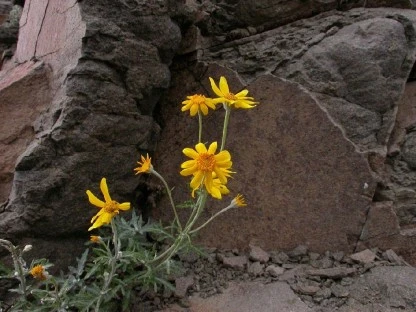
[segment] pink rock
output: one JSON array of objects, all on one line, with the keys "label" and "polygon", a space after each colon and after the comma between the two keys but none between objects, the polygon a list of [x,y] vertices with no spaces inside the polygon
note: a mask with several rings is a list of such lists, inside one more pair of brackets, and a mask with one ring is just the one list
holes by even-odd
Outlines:
[{"label": "pink rock", "polygon": [[7,116],[7,118],[3,118],[0,124],[0,203],[8,199],[11,188],[16,160],[34,138],[34,134],[33,123],[47,105],[51,98],[48,79],[48,71],[43,62],[27,62],[7,71],[0,71],[0,96],[1,100],[0,111],[0,116]]}]

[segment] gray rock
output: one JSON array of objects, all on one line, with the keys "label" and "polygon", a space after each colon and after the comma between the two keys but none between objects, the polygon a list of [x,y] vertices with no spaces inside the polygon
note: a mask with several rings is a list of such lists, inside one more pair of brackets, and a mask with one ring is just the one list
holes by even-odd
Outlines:
[{"label": "gray rock", "polygon": [[333,284],[330,288],[331,293],[336,297],[339,298],[344,298],[349,296],[349,292],[348,289],[341,285],[337,284]]},{"label": "gray rock", "polygon": [[278,277],[280,275],[284,273],[285,269],[281,267],[274,265],[270,265],[266,267],[265,271],[270,274],[270,275],[274,277]]},{"label": "gray rock", "polygon": [[357,301],[363,304],[373,300],[375,294],[379,294],[378,303],[390,308],[394,311],[393,309],[401,309],[404,311],[414,311],[416,308],[416,269],[412,267],[402,266],[395,266],[393,267],[375,267],[361,278],[356,280],[354,284],[349,287],[350,296]]},{"label": "gray rock", "polygon": [[175,279],[175,290],[174,295],[178,298],[183,298],[185,297],[188,290],[194,283],[194,277],[192,276],[186,276],[184,277],[180,277]]},{"label": "gray rock", "polygon": [[289,258],[289,257],[286,253],[282,252],[272,252],[271,255],[271,261],[276,264],[283,264],[288,262]]},{"label": "gray rock", "polygon": [[247,272],[251,275],[255,276],[259,276],[263,274],[264,270],[264,265],[257,261],[250,264],[249,265],[247,269]]},{"label": "gray rock", "polygon": [[370,263],[374,261],[376,257],[376,254],[372,251],[368,249],[367,249],[360,252],[353,254],[349,256],[352,260],[365,264]]},{"label": "gray rock", "polygon": [[304,295],[315,295],[320,289],[320,287],[315,285],[300,284],[295,286],[296,292],[297,292]]},{"label": "gray rock", "polygon": [[354,274],[357,270],[356,268],[338,267],[334,267],[336,268],[318,269],[312,269],[306,270],[306,274],[308,275],[315,276],[319,276],[324,278],[328,278],[335,279],[341,278]]},{"label": "gray rock", "polygon": [[238,270],[244,270],[248,264],[248,258],[245,256],[233,256],[231,257],[224,257],[222,260],[223,265],[226,267],[227,267]]},{"label": "gray rock", "polygon": [[249,255],[249,259],[253,261],[257,261],[261,263],[265,263],[269,261],[270,257],[269,253],[268,253],[259,247],[257,246],[250,245],[249,247],[250,249]]},{"label": "gray rock", "polygon": [[190,311],[216,311],[239,312],[251,312],[255,311],[270,312],[282,311],[303,312],[312,312],[312,310],[296,296],[286,283],[276,282],[265,285],[258,282],[237,283],[232,283],[229,288],[225,289],[224,293],[206,299],[202,299],[196,296],[190,298]]},{"label": "gray rock", "polygon": [[382,255],[384,259],[392,263],[399,265],[407,265],[407,263],[391,249],[389,249],[384,252],[383,253]]},{"label": "gray rock", "polygon": [[304,245],[299,245],[294,249],[288,252],[288,256],[293,258],[297,257],[306,256],[308,253],[308,247]]}]

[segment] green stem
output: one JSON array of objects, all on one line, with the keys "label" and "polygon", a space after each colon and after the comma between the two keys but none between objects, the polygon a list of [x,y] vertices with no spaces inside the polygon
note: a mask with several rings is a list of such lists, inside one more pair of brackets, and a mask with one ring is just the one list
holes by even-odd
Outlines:
[{"label": "green stem", "polygon": [[159,268],[161,265],[175,255],[180,248],[182,243],[184,239],[188,237],[193,225],[199,217],[205,205],[207,198],[207,192],[204,190],[202,190],[197,202],[196,206],[191,215],[183,231],[180,232],[170,247],[161,254],[155,258],[151,260],[151,264],[152,263],[160,262],[155,266],[155,269]]},{"label": "green stem", "polygon": [[206,190],[204,188],[201,192],[200,196],[199,205],[195,208],[196,211],[193,216],[190,217],[186,227],[185,230],[186,234],[190,233],[191,230],[193,226],[198,219],[202,212],[205,206],[208,194]]},{"label": "green stem", "polygon": [[175,219],[178,225],[179,231],[180,232],[182,231],[182,227],[178,216],[174,201],[172,196],[171,191],[167,183],[163,177],[156,171],[153,168],[151,171],[152,175],[153,174],[161,180],[164,185],[169,197],[170,201],[175,217]]},{"label": "green stem", "polygon": [[198,118],[199,124],[198,139],[198,143],[201,143],[202,139],[202,117],[201,112],[202,111],[198,110]]},{"label": "green stem", "polygon": [[[97,300],[95,311],[100,311],[99,309],[101,304],[102,298],[107,292],[111,283],[113,278],[114,278],[116,270],[116,265],[118,258],[118,257],[120,250],[120,246],[118,238],[117,232],[114,221],[112,219],[111,224],[113,236],[114,251],[114,255],[110,254],[111,258],[111,261],[110,266],[111,264],[110,272],[105,281],[103,287]],[[111,253],[111,251],[108,252]]]},{"label": "green stem", "polygon": [[231,205],[227,207],[218,212],[212,216],[203,224],[197,228],[193,230],[190,231],[189,234],[192,234],[197,232],[203,228],[207,225],[214,219],[223,213],[234,207],[235,206]]},{"label": "green stem", "polygon": [[26,299],[27,295],[26,288],[26,280],[24,270],[24,259],[23,261],[22,256],[18,251],[18,247],[13,245],[10,241],[2,239],[0,239],[0,245],[1,245],[7,249],[10,253],[12,257],[13,262],[15,271],[17,273],[17,277],[20,283],[19,285],[20,291],[22,296]]},{"label": "green stem", "polygon": [[223,106],[225,110],[224,124],[223,127],[222,139],[220,151],[224,150],[227,134],[228,125],[230,116],[231,110],[230,106],[224,103]]}]

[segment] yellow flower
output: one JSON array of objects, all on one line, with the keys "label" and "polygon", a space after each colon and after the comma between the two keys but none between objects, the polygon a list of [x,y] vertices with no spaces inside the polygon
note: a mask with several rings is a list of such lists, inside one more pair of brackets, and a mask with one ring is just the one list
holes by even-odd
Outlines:
[{"label": "yellow flower", "polygon": [[215,109],[215,104],[212,100],[211,98],[207,98],[203,95],[197,94],[195,94],[191,96],[187,96],[187,100],[183,101],[182,104],[184,105],[181,110],[181,111],[185,111],[189,110],[190,112],[190,116],[194,116],[200,111],[205,115],[209,114],[208,113],[208,108]]},{"label": "yellow flower", "polygon": [[229,106],[233,106],[236,108],[249,109],[255,107],[259,102],[254,102],[252,97],[247,97],[249,90],[245,89],[241,91],[236,94],[230,92],[229,87],[227,81],[225,77],[221,76],[219,83],[219,88],[216,84],[213,79],[209,77],[212,89],[219,98],[213,99],[214,103],[224,103]]},{"label": "yellow flower", "polygon": [[151,163],[151,159],[147,153],[146,155],[146,159],[145,157],[141,155],[141,163],[140,161],[136,163],[140,166],[136,168],[135,169],[136,173],[135,173],[136,175],[142,173],[150,173],[153,168],[152,164]]},{"label": "yellow flower", "polygon": [[48,275],[47,274],[44,267],[41,265],[36,265],[30,270],[30,274],[36,279],[40,280],[41,281],[46,280]]},{"label": "yellow flower", "polygon": [[90,241],[93,243],[99,243],[101,241],[101,237],[96,235],[91,235],[90,237]]},{"label": "yellow flower", "polygon": [[231,205],[234,207],[242,207],[247,205],[244,198],[241,194],[239,194],[232,200]]},{"label": "yellow flower", "polygon": [[221,151],[217,154],[215,154],[217,147],[217,142],[212,142],[207,151],[205,144],[199,143],[195,146],[195,150],[191,148],[186,148],[182,151],[186,156],[192,159],[181,164],[182,171],[179,173],[183,176],[193,175],[190,185],[193,190],[194,191],[204,184],[209,194],[216,198],[221,198],[220,186],[214,184],[214,173],[221,184],[225,185],[230,174],[233,173],[230,169],[232,165],[230,153],[225,150]]},{"label": "yellow flower", "polygon": [[[213,173],[213,186],[211,194],[214,198],[221,199],[222,197],[222,195],[226,195],[230,193],[229,189],[223,184],[221,182],[217,177],[216,179],[216,175],[217,174]],[[193,190],[192,193],[192,197],[194,197],[195,190]]]},{"label": "yellow flower", "polygon": [[101,227],[102,225],[109,224],[114,216],[118,214],[120,210],[126,210],[130,209],[130,202],[121,203],[121,204],[111,199],[105,178],[102,178],[100,185],[101,191],[104,197],[105,202],[99,199],[88,190],[86,192],[88,196],[90,203],[100,208],[99,212],[91,219],[92,226],[87,230],[89,231],[95,228]]}]

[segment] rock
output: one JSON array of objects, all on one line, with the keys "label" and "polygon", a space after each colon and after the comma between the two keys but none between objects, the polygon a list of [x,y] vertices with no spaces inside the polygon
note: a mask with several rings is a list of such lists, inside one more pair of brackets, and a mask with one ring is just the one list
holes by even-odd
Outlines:
[{"label": "rock", "polygon": [[259,276],[263,274],[264,270],[264,265],[257,261],[248,265],[247,272],[251,275],[255,276]]},{"label": "rock", "polygon": [[337,279],[345,277],[353,274],[357,271],[356,268],[338,267],[334,267],[336,268],[318,269],[310,269],[306,271],[307,276],[308,275],[315,276],[319,276],[325,278]]},{"label": "rock", "polygon": [[371,240],[371,238],[376,237],[385,236],[389,236],[400,233],[400,228],[398,219],[396,214],[393,209],[393,202],[389,201],[385,201],[381,202],[376,202],[371,204],[367,219],[360,238],[363,241]]},{"label": "rock", "polygon": [[284,273],[285,269],[281,267],[274,265],[270,265],[266,267],[265,271],[270,274],[270,275],[274,277],[278,277],[280,275]]},{"label": "rock", "polygon": [[[68,1],[39,2],[26,0],[22,15],[16,52],[6,68],[1,68],[0,77],[7,72],[8,80],[14,77],[11,73],[27,68],[34,62],[37,67],[43,63],[48,75],[43,79],[31,81],[35,90],[26,101],[24,95],[31,91],[24,81],[30,78],[30,72],[26,73],[20,89],[21,103],[27,110],[32,110],[23,121],[17,117],[14,125],[20,132],[21,140],[14,140],[20,150],[19,154],[7,160],[7,177],[0,176],[0,189],[5,184],[13,189],[0,190],[1,199],[8,199],[7,205],[1,209],[0,236],[23,237],[51,237],[58,240],[87,231],[89,220],[95,212],[89,205],[84,190],[89,189],[99,196],[98,184],[101,178],[106,176],[111,194],[116,201],[132,201],[140,198],[140,207],[151,207],[152,203],[145,203],[149,191],[142,177],[134,176],[132,169],[140,154],[154,151],[160,128],[152,116],[154,107],[170,80],[169,66],[181,37],[179,27],[170,19],[165,1],[139,6],[134,12],[126,6],[100,2],[93,3]],[[13,153],[10,142],[9,152]],[[2,78],[0,84],[7,81]],[[68,209],[69,201],[72,208]]]},{"label": "rock", "polygon": [[297,297],[286,283],[277,282],[266,285],[256,282],[238,283],[233,283],[222,294],[211,297],[204,300],[196,296],[190,298],[190,310],[195,312],[206,311],[248,312],[256,311],[269,312],[281,311],[304,312],[313,312],[310,308]]},{"label": "rock", "polygon": [[233,256],[231,257],[224,257],[222,260],[223,265],[226,267],[227,267],[238,270],[244,270],[248,264],[248,258],[245,256]]},{"label": "rock", "polygon": [[265,263],[269,261],[270,257],[270,255],[262,249],[260,247],[256,246],[250,245],[249,259],[253,261],[258,261],[261,263]]},{"label": "rock", "polygon": [[344,286],[337,284],[333,284],[330,289],[331,293],[336,297],[339,298],[345,298],[349,296],[349,292]]},{"label": "rock", "polygon": [[319,289],[315,294],[313,298],[314,298],[314,300],[319,302],[323,300],[324,299],[330,298],[332,293],[330,289],[326,287],[322,287],[324,288]]},{"label": "rock", "polygon": [[42,111],[46,109],[46,105],[51,98],[50,87],[48,81],[49,70],[43,62],[28,62],[9,70],[0,71],[0,96],[1,98],[0,115],[6,116],[0,126],[0,203],[4,202],[8,199],[12,186],[16,160],[25,150],[35,137],[33,125],[36,120],[40,115]]},{"label": "rock", "polygon": [[380,266],[374,268],[368,273],[361,278],[356,280],[354,284],[349,287],[350,297],[363,304],[374,298],[374,294],[379,294],[379,303],[386,307],[393,309],[397,309],[407,311],[414,311],[416,299],[416,285],[414,281],[416,280],[416,269],[412,267],[402,266],[386,267]]},{"label": "rock", "polygon": [[294,249],[292,251],[288,252],[288,256],[292,258],[298,257],[305,256],[308,254],[308,247],[303,245],[299,245]]},{"label": "rock", "polygon": [[289,258],[289,257],[286,253],[282,252],[272,252],[271,255],[271,261],[276,264],[283,264],[288,262]]},{"label": "rock", "polygon": [[275,27],[287,23],[291,21],[309,17],[313,15],[316,12],[321,12],[337,8],[337,2],[334,0],[324,1],[310,1],[312,2],[307,4],[300,2],[293,2],[287,3],[280,0],[270,1],[272,0],[265,0],[253,2],[247,0],[239,1],[236,10],[236,17],[247,25],[252,25],[271,24]]},{"label": "rock", "polygon": [[[284,249],[304,243],[307,236],[308,248],[316,252],[332,249],[350,251],[352,237],[359,237],[365,218],[365,211],[372,198],[361,195],[362,181],[368,181],[370,188],[374,187],[374,181],[369,171],[367,162],[363,154],[358,153],[323,111],[313,97],[298,85],[283,81],[271,75],[262,75],[246,87],[265,106],[258,105],[254,110],[235,111],[235,117],[231,118],[228,130],[227,148],[238,157],[238,162],[234,162],[234,170],[238,173],[230,183],[231,190],[244,190],[244,195],[262,208],[262,213],[253,220],[248,218],[246,209],[231,210],[227,213],[230,217],[217,219],[201,231],[198,239],[199,243],[224,249],[238,248],[243,249],[247,247],[247,242],[256,239],[262,242],[264,250]],[[160,144],[164,149],[156,154],[156,165],[161,172],[167,172],[166,176],[169,184],[176,184],[176,202],[183,202],[189,193],[188,181],[184,179],[178,184],[177,173],[171,170],[180,167],[183,157],[177,146],[195,146],[193,133],[197,133],[197,123],[179,110],[175,104],[185,97],[181,83],[176,82],[178,89],[172,88],[168,97],[173,104],[166,104],[163,114],[166,123]],[[208,76],[217,77],[226,75],[231,89],[240,90],[242,86],[234,73],[214,65],[207,68],[200,81],[207,86]],[[221,137],[217,133],[222,125],[221,111],[215,111],[204,124],[207,128],[206,133],[211,133],[214,138]],[[276,167],[263,168],[258,164],[251,166],[253,157],[257,157],[260,152],[262,156],[262,163],[279,163],[286,168],[283,176],[280,169]],[[156,219],[171,220],[171,210],[157,208],[154,215]],[[318,220],[324,215],[329,218],[332,225],[330,234]],[[266,141],[274,141],[273,145],[280,148],[267,147],[257,139],[259,132]],[[261,187],[261,194],[247,187],[247,183]],[[285,203],[276,215],[275,201]],[[301,163],[308,167],[298,171],[296,163]],[[250,149],[245,148],[240,142],[250,142]],[[192,92],[212,94],[199,89]],[[184,129],[178,132],[177,124],[183,125]],[[277,111],[271,103],[275,103],[281,108]],[[295,124],[289,126],[288,120],[296,120]],[[302,170],[309,172],[306,180]],[[232,235],[237,229],[239,235]],[[306,124],[309,130],[305,132]],[[336,166],[337,170],[330,170]],[[292,218],[287,215],[297,216]],[[241,132],[243,126],[245,131]]]},{"label": "rock", "polygon": [[333,252],[332,255],[333,259],[339,262],[341,262],[344,257],[345,253],[341,251],[342,252]]},{"label": "rock", "polygon": [[389,249],[384,252],[383,253],[383,258],[392,263],[399,265],[409,265],[402,259],[403,258],[399,256],[391,249]]},{"label": "rock", "polygon": [[183,277],[180,277],[175,279],[175,290],[174,295],[179,298],[183,298],[185,297],[188,290],[194,283],[194,277],[192,276],[187,276]]},{"label": "rock", "polygon": [[320,287],[319,286],[311,285],[299,284],[301,285],[296,285],[295,289],[298,293],[306,295],[313,295],[317,293],[320,289]]},{"label": "rock", "polygon": [[370,250],[368,249],[367,249],[360,252],[353,254],[349,256],[352,260],[365,264],[370,263],[374,261],[376,257],[376,254]]}]

